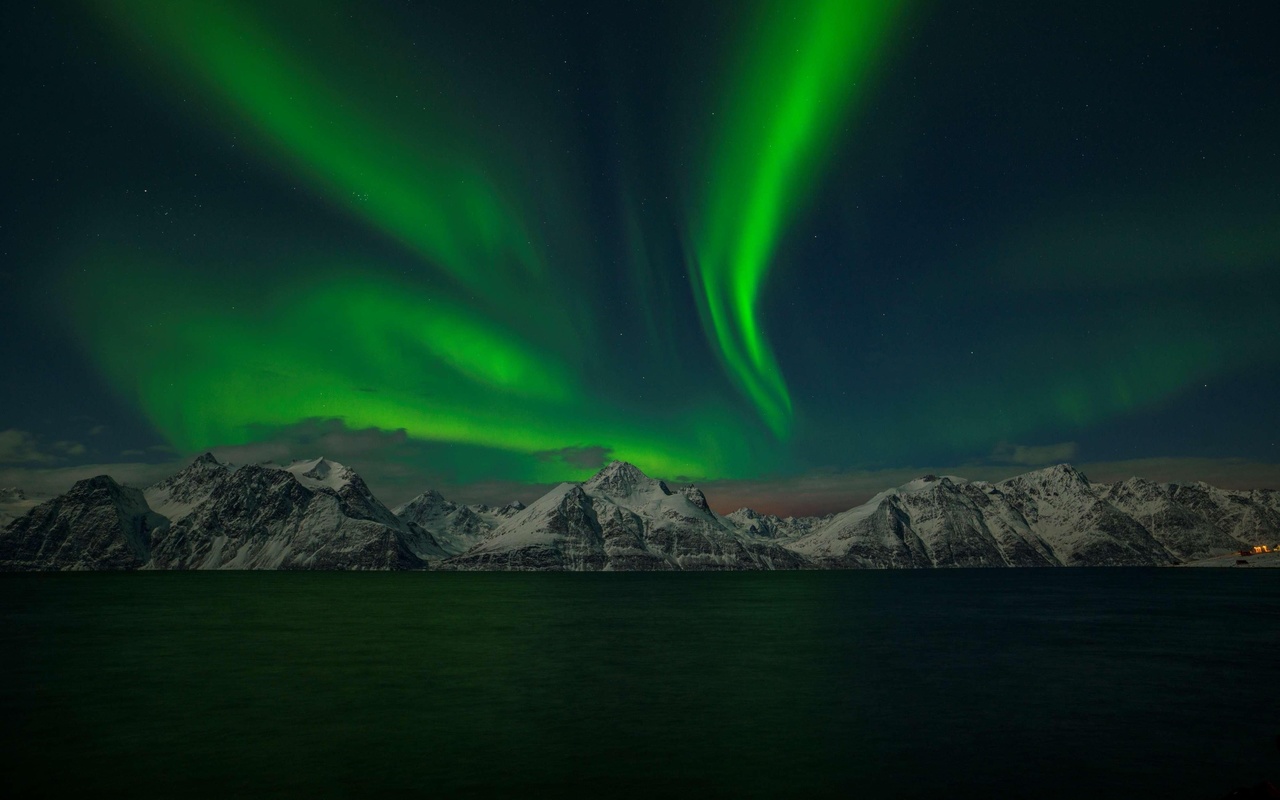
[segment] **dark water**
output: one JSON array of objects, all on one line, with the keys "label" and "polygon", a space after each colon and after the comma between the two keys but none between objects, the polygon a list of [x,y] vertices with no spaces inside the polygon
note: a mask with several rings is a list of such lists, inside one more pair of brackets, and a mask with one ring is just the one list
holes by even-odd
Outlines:
[{"label": "dark water", "polygon": [[1280,779],[1280,572],[1168,569],[696,574],[201,573],[0,575],[0,713],[5,736],[0,771],[9,796],[87,790],[95,794],[363,796],[388,793],[536,796],[691,795],[743,796],[1216,798],[1235,786]]}]

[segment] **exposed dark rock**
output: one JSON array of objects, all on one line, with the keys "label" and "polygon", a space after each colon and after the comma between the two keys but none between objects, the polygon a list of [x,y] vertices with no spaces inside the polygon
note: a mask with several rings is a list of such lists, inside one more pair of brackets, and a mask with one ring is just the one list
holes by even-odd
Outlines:
[{"label": "exposed dark rock", "polygon": [[180,472],[140,493],[103,476],[78,483],[66,494],[35,507],[0,533],[0,566],[7,569],[413,569],[596,570],[736,570],[753,569],[1168,565],[1230,553],[1243,547],[1280,540],[1280,491],[1226,491],[1202,484],[1186,486],[1135,480],[1096,486],[1070,465],[1058,465],[993,484],[932,475],[883,492],[864,505],[826,517],[780,518],[742,509],[723,517],[712,511],[702,491],[691,485],[675,491],[626,462],[613,462],[584,484],[563,484],[528,507],[518,502],[499,508],[460,505],[431,490],[390,512],[354,471],[323,458],[289,465],[232,467],[205,453]]},{"label": "exposed dark rock", "polygon": [[0,567],[9,570],[121,570],[138,568],[149,561],[152,539],[166,527],[168,521],[151,511],[139,490],[121,486],[108,476],[103,475],[77,482],[67,493],[39,505],[9,524],[0,535]]}]

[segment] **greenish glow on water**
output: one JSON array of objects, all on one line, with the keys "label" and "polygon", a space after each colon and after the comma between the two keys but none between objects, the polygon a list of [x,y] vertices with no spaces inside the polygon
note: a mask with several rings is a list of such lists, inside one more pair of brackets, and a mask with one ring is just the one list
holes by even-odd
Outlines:
[{"label": "greenish glow on water", "polygon": [[273,573],[0,575],[0,715],[6,732],[0,767],[11,796],[81,792],[167,796],[373,795],[395,793],[605,796],[672,796],[1212,797],[1275,773],[1275,721],[1266,701],[1243,702],[1240,688],[1274,684],[1275,627],[1267,609],[1280,608],[1280,585],[1263,573],[1208,570],[1075,569],[824,573],[620,574]]}]

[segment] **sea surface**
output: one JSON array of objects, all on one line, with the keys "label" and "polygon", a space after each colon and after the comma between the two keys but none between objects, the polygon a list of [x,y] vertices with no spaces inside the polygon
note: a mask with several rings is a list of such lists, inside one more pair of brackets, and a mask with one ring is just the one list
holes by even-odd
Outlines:
[{"label": "sea surface", "polygon": [[169,573],[0,575],[0,788],[7,797],[84,792],[97,796],[560,796],[1218,798],[1233,788],[1280,777],[1280,572],[1243,570],[1127,569],[887,571],[883,572],[552,574],[440,573]]}]

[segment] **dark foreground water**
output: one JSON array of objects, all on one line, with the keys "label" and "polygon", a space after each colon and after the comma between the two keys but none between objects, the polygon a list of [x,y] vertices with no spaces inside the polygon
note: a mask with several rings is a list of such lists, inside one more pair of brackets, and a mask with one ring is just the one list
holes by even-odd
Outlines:
[{"label": "dark foreground water", "polygon": [[700,795],[904,797],[1217,798],[1235,786],[1280,779],[1280,572],[1168,569],[695,574],[203,573],[0,575],[0,773],[9,797],[42,793],[363,796],[387,793],[535,796]]}]

